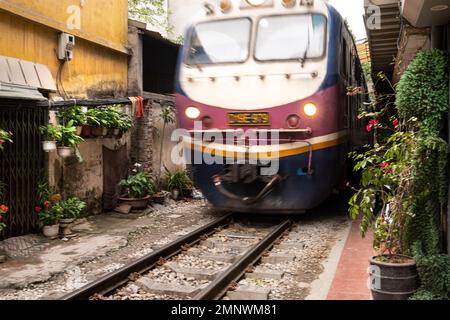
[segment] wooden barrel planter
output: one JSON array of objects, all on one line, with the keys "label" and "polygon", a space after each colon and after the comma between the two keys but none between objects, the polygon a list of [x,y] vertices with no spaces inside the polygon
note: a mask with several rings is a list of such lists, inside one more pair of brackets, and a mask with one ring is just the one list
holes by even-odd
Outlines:
[{"label": "wooden barrel planter", "polygon": [[396,255],[399,261],[398,263],[380,261],[380,257],[385,257],[387,261],[391,261],[389,256],[378,256],[370,259],[370,283],[372,294],[374,300],[406,300],[412,296],[416,292],[420,285],[420,282],[415,262],[413,258],[405,256]]}]

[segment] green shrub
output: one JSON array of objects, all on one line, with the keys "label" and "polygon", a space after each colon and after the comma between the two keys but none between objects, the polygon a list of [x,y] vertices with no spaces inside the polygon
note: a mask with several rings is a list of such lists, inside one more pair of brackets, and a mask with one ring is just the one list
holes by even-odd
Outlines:
[{"label": "green shrub", "polygon": [[128,198],[143,198],[149,195],[153,195],[155,191],[155,185],[150,177],[148,177],[144,172],[140,172],[135,174],[130,175],[127,179],[122,180],[119,185],[126,193]]},{"label": "green shrub", "polygon": [[63,210],[61,217],[63,219],[75,219],[79,218],[82,212],[86,207],[86,203],[80,200],[79,198],[75,197],[71,197],[70,199],[64,200],[60,202],[60,206],[64,209]]},{"label": "green shrub", "polygon": [[442,127],[441,118],[443,113],[447,113],[449,104],[448,89],[449,82],[448,77],[448,55],[444,52],[436,49],[429,51],[421,51],[408,67],[397,86],[397,93],[396,104],[400,117],[407,119],[414,117],[424,124],[420,129],[431,130],[438,133]]},{"label": "green shrub", "polygon": [[60,111],[57,113],[57,117],[65,123],[71,121],[73,121],[74,126],[81,126],[85,125],[87,121],[87,117],[85,112],[83,112],[82,108],[79,106],[74,106],[67,109]]}]

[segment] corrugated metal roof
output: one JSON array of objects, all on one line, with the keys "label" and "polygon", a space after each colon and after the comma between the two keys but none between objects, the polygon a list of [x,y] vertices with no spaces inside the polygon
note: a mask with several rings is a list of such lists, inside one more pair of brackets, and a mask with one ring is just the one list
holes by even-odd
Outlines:
[{"label": "corrugated metal roof", "polygon": [[47,90],[50,91],[56,91],[56,84],[50,71],[48,66],[14,58],[10,57],[0,56],[0,82],[7,84],[11,84]]},{"label": "corrugated metal roof", "polygon": [[[380,8],[381,15],[375,19],[379,19],[380,25],[379,29],[367,29],[370,50],[370,54],[372,65],[372,70],[375,74],[381,71],[390,76],[392,75],[394,68],[393,62],[398,52],[398,39],[401,31],[400,10],[398,0],[370,1],[371,0],[365,2],[365,11],[368,12],[367,8],[371,5],[375,5]],[[371,15],[366,14],[364,18],[367,27],[369,19],[374,19]]]}]

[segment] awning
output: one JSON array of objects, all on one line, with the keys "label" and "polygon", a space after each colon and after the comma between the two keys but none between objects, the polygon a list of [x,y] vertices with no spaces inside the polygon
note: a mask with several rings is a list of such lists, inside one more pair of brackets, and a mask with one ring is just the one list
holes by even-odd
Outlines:
[{"label": "awning", "polygon": [[[377,6],[380,10],[381,16],[376,17],[380,23],[380,28],[376,29],[367,28],[368,40],[369,40],[370,54],[372,65],[372,71],[375,75],[382,70],[388,77],[392,77],[394,66],[393,61],[397,54],[398,49],[397,45],[400,33],[401,26],[400,17],[400,10],[398,0],[369,0],[365,2],[365,12],[368,12],[368,6]],[[373,18],[371,14],[367,13],[364,18],[367,27],[369,20]]]},{"label": "awning", "polygon": [[0,82],[0,99],[13,99],[28,100],[43,101],[48,100],[37,90],[39,89],[26,86],[22,86],[13,84],[6,84]]},{"label": "awning", "polygon": [[41,100],[45,99],[38,89],[49,91],[56,91],[56,84],[50,71],[48,66],[10,57],[0,56],[0,97],[5,97],[17,99],[26,99]]}]

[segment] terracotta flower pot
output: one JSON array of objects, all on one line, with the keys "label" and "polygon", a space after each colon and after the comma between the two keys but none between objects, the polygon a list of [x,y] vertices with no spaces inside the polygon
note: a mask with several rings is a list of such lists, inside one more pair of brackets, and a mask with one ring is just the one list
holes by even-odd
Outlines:
[{"label": "terracotta flower pot", "polygon": [[81,136],[87,138],[91,137],[92,135],[92,127],[88,125],[83,125],[82,127],[82,131]]},{"label": "terracotta flower pot", "polygon": [[165,203],[165,199],[166,199],[165,195],[161,194],[156,194],[152,196],[152,198],[153,202],[157,204],[161,204],[161,205]]},{"label": "terracotta flower pot", "polygon": [[149,196],[147,196],[143,198],[129,198],[123,197],[119,198],[120,201],[124,203],[128,204],[135,210],[139,210],[146,209],[148,206],[149,201],[151,197]]},{"label": "terracotta flower pot", "polygon": [[99,127],[93,127],[92,126],[91,131],[92,136],[97,137],[107,136],[108,130],[107,128]]}]

